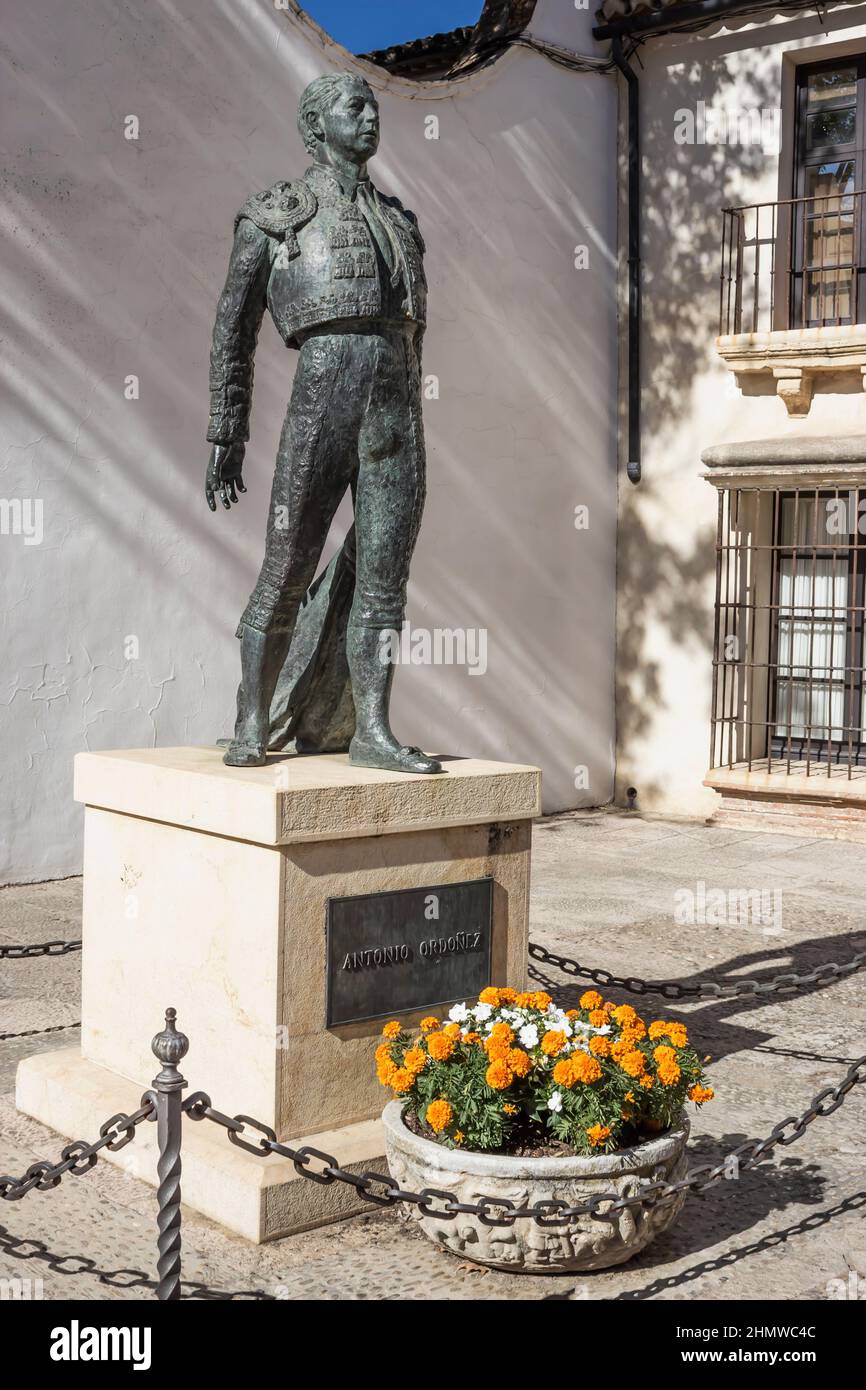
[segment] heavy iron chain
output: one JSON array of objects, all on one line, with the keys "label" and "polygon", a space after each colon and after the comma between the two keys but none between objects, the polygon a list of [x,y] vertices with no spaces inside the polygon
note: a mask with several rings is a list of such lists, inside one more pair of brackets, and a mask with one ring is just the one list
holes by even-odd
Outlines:
[{"label": "heavy iron chain", "polygon": [[[653,993],[669,998],[718,998],[791,992],[843,978],[866,967],[866,951],[859,953],[844,963],[826,963],[805,974],[782,973],[768,981],[742,979],[726,984],[708,981],[692,985],[684,985],[677,981],[648,981],[633,977],[620,977],[600,968],[594,969],[552,952],[536,943],[529,943],[529,956],[559,969],[565,974],[590,980],[601,985],[624,988],[635,994]],[[43,956],[59,956],[81,950],[82,940],[69,940],[27,945],[0,945],[0,959],[22,959]]]},{"label": "heavy iron chain", "polygon": [[[44,956],[53,957],[63,956],[73,952],[80,952],[82,948],[81,938],[74,940],[59,940],[27,945],[16,944],[8,945],[0,945],[0,959],[31,959]],[[0,1032],[0,1041],[6,1041],[66,1030],[81,1026],[79,1021],[73,1023],[17,1032]]]},{"label": "heavy iron chain", "polygon": [[[655,981],[632,977],[619,977],[603,969],[587,967],[574,960],[554,953],[535,943],[530,943],[528,949],[529,956],[570,976],[590,980],[602,986],[624,989],[635,995],[654,994],[670,999],[727,998],[742,996],[759,996],[788,993],[844,978],[866,967],[866,951],[857,954],[842,964],[825,962],[806,974],[782,973],[767,981],[740,979],[724,984],[713,981],[704,981],[690,986],[674,981]],[[529,970],[534,979],[543,980],[537,971]]]},{"label": "heavy iron chain", "polygon": [[72,1141],[62,1149],[60,1161],[54,1164],[47,1160],[40,1160],[30,1166],[20,1179],[5,1175],[0,1176],[0,1198],[9,1201],[19,1200],[33,1190],[44,1192],[55,1188],[68,1172],[77,1177],[88,1171],[96,1164],[98,1154],[104,1147],[114,1151],[121,1149],[135,1138],[136,1128],[141,1122],[155,1116],[155,1103],[149,1099],[131,1116],[121,1112],[106,1120],[99,1129],[100,1138],[89,1144],[83,1140]]},{"label": "heavy iron chain", "polygon": [[[518,1219],[534,1219],[540,1226],[553,1228],[585,1215],[597,1221],[613,1221],[627,1208],[637,1206],[652,1208],[691,1192],[701,1195],[718,1182],[756,1166],[778,1146],[795,1143],[815,1119],[827,1117],[840,1107],[853,1088],[866,1081],[866,1054],[849,1068],[839,1085],[819,1091],[802,1115],[789,1117],[777,1124],[765,1139],[745,1141],[717,1164],[697,1167],[679,1182],[649,1182],[629,1197],[613,1191],[601,1192],[574,1206],[556,1199],[519,1207],[508,1199],[484,1197],[473,1203],[461,1202],[454,1193],[428,1187],[418,1192],[402,1190],[389,1175],[368,1171],[356,1174],[341,1168],[336,1157],[308,1145],[294,1149],[277,1141],[275,1132],[268,1126],[246,1115],[229,1117],[214,1109],[206,1092],[196,1092],[183,1101],[183,1110],[194,1120],[207,1119],[227,1129],[230,1142],[261,1158],[274,1153],[289,1159],[300,1176],[325,1186],[336,1181],[352,1186],[365,1201],[387,1208],[401,1202],[417,1206],[423,1214],[450,1220],[462,1213],[471,1214],[488,1226],[510,1226]],[[262,1136],[255,1144],[240,1137],[248,1126]],[[308,1167],[314,1159],[322,1166],[317,1168]]]},{"label": "heavy iron chain", "polygon": [[23,945],[18,944],[6,945],[0,945],[0,959],[26,959],[44,956],[61,956],[82,950],[82,941],[78,939],[66,941],[61,940],[35,944]]},{"label": "heavy iron chain", "polygon": [[44,1028],[25,1030],[21,1032],[14,1032],[0,1033],[0,1041],[4,1041],[62,1031],[74,1028],[80,1027],[80,1021],[63,1025],[56,1025]]}]

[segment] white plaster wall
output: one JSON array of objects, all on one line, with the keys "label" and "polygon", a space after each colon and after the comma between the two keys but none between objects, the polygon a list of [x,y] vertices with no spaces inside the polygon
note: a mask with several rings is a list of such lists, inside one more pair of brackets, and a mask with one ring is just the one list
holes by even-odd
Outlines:
[{"label": "white plaster wall", "polygon": [[[840,395],[838,379],[819,391],[805,420],[789,419],[784,403],[772,394],[744,397],[713,348],[718,329],[721,207],[791,196],[784,177],[790,161],[791,114],[788,100],[795,60],[819,61],[851,46],[866,49],[866,6],[843,5],[823,15],[774,16],[769,24],[649,40],[641,49],[640,87],[643,170],[643,481],[635,488],[620,474],[617,688],[617,796],[634,785],[642,809],[697,814],[713,811],[717,796],[700,785],[708,767],[717,493],[701,476],[700,452],[712,443],[772,437],[855,433],[866,428],[866,396],[850,379]],[[675,144],[676,111],[695,108],[698,100],[725,110],[784,108],[782,154],[754,146]]]},{"label": "white plaster wall", "polygon": [[[79,871],[80,810],[72,802],[72,757],[78,750],[210,742],[230,730],[239,667],[234,628],[260,563],[273,459],[295,362],[267,323],[260,338],[245,500],[230,514],[210,515],[203,498],[209,338],[230,247],[233,214],[248,194],[306,167],[294,120],[298,93],[318,73],[356,64],[299,13],[275,10],[269,0],[76,0],[2,0],[4,394],[0,416],[0,497],[42,500],[45,536],[38,546],[15,534],[1,536],[4,577],[0,710],[3,768],[1,881],[23,881]],[[400,669],[393,716],[398,735],[436,750],[540,763],[549,809],[604,802],[612,794],[615,517],[615,85],[610,77],[576,75],[518,49],[484,73],[432,90],[369,71],[381,98],[383,142],[371,172],[417,212],[428,243],[431,313],[424,370],[440,377],[440,398],[426,403],[430,491],[410,586],[409,620],[414,627],[488,628],[488,674],[450,667]],[[591,247],[591,271],[574,272],[573,249],[582,242]],[[574,507],[590,507],[589,531],[574,530]],[[140,399],[124,399],[125,377],[139,377]],[[440,140],[424,139],[424,118],[440,120]],[[128,115],[141,121],[138,140],[123,138]],[[575,11],[575,48],[586,33],[586,16]],[[589,786],[575,790],[574,768],[588,767]],[[138,659],[126,659],[126,638],[138,638]]]}]

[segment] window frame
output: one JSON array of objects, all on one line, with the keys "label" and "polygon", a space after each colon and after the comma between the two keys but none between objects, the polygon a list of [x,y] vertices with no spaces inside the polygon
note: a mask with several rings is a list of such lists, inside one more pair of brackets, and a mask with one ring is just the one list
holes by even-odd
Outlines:
[{"label": "window frame", "polygon": [[[792,196],[795,200],[807,197],[806,184],[809,169],[817,165],[852,159],[854,164],[854,195],[866,187],[866,50],[813,63],[798,64],[795,75],[795,107]],[[862,214],[862,198],[853,196],[853,225],[851,278],[852,316],[828,316],[812,320],[804,317],[808,302],[805,259],[807,215],[803,204],[795,203],[793,254],[790,270],[789,302],[791,327],[806,328],[859,323],[866,305],[866,228]],[[808,97],[808,79],[818,73],[851,66],[856,69],[855,88],[856,116],[854,141],[818,146],[806,152],[806,133]],[[827,106],[826,110],[843,109],[848,102],[837,107]]]},{"label": "window frame", "polygon": [[[836,621],[836,612],[844,619],[845,635],[842,727],[843,739],[776,733],[777,726],[786,721],[779,714],[781,600],[780,595],[781,560],[801,556],[808,565],[817,543],[782,544],[784,502],[806,497],[815,502],[839,500],[849,507],[849,493],[854,495],[856,521],[866,520],[866,487],[854,487],[842,493],[839,489],[817,489],[778,489],[773,521],[769,650],[770,656],[770,678],[768,692],[768,754],[772,760],[861,766],[866,765],[866,673],[864,669],[864,606],[866,602],[866,535],[847,533],[847,544],[829,552],[845,555],[846,601],[844,610],[831,607],[828,622]],[[794,670],[807,668],[793,659],[794,624],[798,617],[793,591],[792,600],[784,609],[791,626],[791,656],[780,679],[788,684],[790,711],[795,683],[809,681],[810,701],[813,684],[831,691],[836,682],[832,676],[813,677],[793,675]],[[828,720],[832,721],[832,694],[828,700]],[[816,608],[813,583],[811,609]],[[836,570],[834,566],[830,583],[835,582]]]}]

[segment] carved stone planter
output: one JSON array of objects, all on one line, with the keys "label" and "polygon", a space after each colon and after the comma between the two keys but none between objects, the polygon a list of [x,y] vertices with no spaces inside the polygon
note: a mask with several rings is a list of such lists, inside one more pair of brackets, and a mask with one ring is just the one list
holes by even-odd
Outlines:
[{"label": "carved stone planter", "polygon": [[[520,1207],[554,1199],[575,1205],[602,1191],[616,1191],[620,1196],[633,1195],[648,1182],[677,1181],[685,1176],[689,1123],[684,1114],[677,1128],[611,1155],[528,1158],[454,1151],[412,1133],[403,1122],[400,1102],[387,1104],[383,1114],[388,1164],[392,1175],[402,1188],[418,1191],[426,1187],[456,1193],[461,1202],[474,1203],[484,1196],[508,1199]],[[458,1213],[453,1219],[424,1214],[415,1206],[406,1208],[431,1240],[465,1259],[514,1272],[563,1273],[607,1268],[628,1261],[674,1222],[686,1195],[656,1208],[628,1208],[608,1223],[585,1216],[558,1227],[545,1226],[530,1218],[516,1220],[510,1227],[487,1225],[475,1215]]]}]

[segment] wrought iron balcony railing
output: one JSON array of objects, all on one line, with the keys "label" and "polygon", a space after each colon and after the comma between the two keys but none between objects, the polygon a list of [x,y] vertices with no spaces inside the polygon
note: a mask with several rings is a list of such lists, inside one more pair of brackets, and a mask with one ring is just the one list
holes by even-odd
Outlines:
[{"label": "wrought iron balcony railing", "polygon": [[820,195],[723,209],[722,257],[720,283],[720,335],[838,326],[859,323],[866,308],[866,250],[862,212],[864,191],[836,191]]}]

